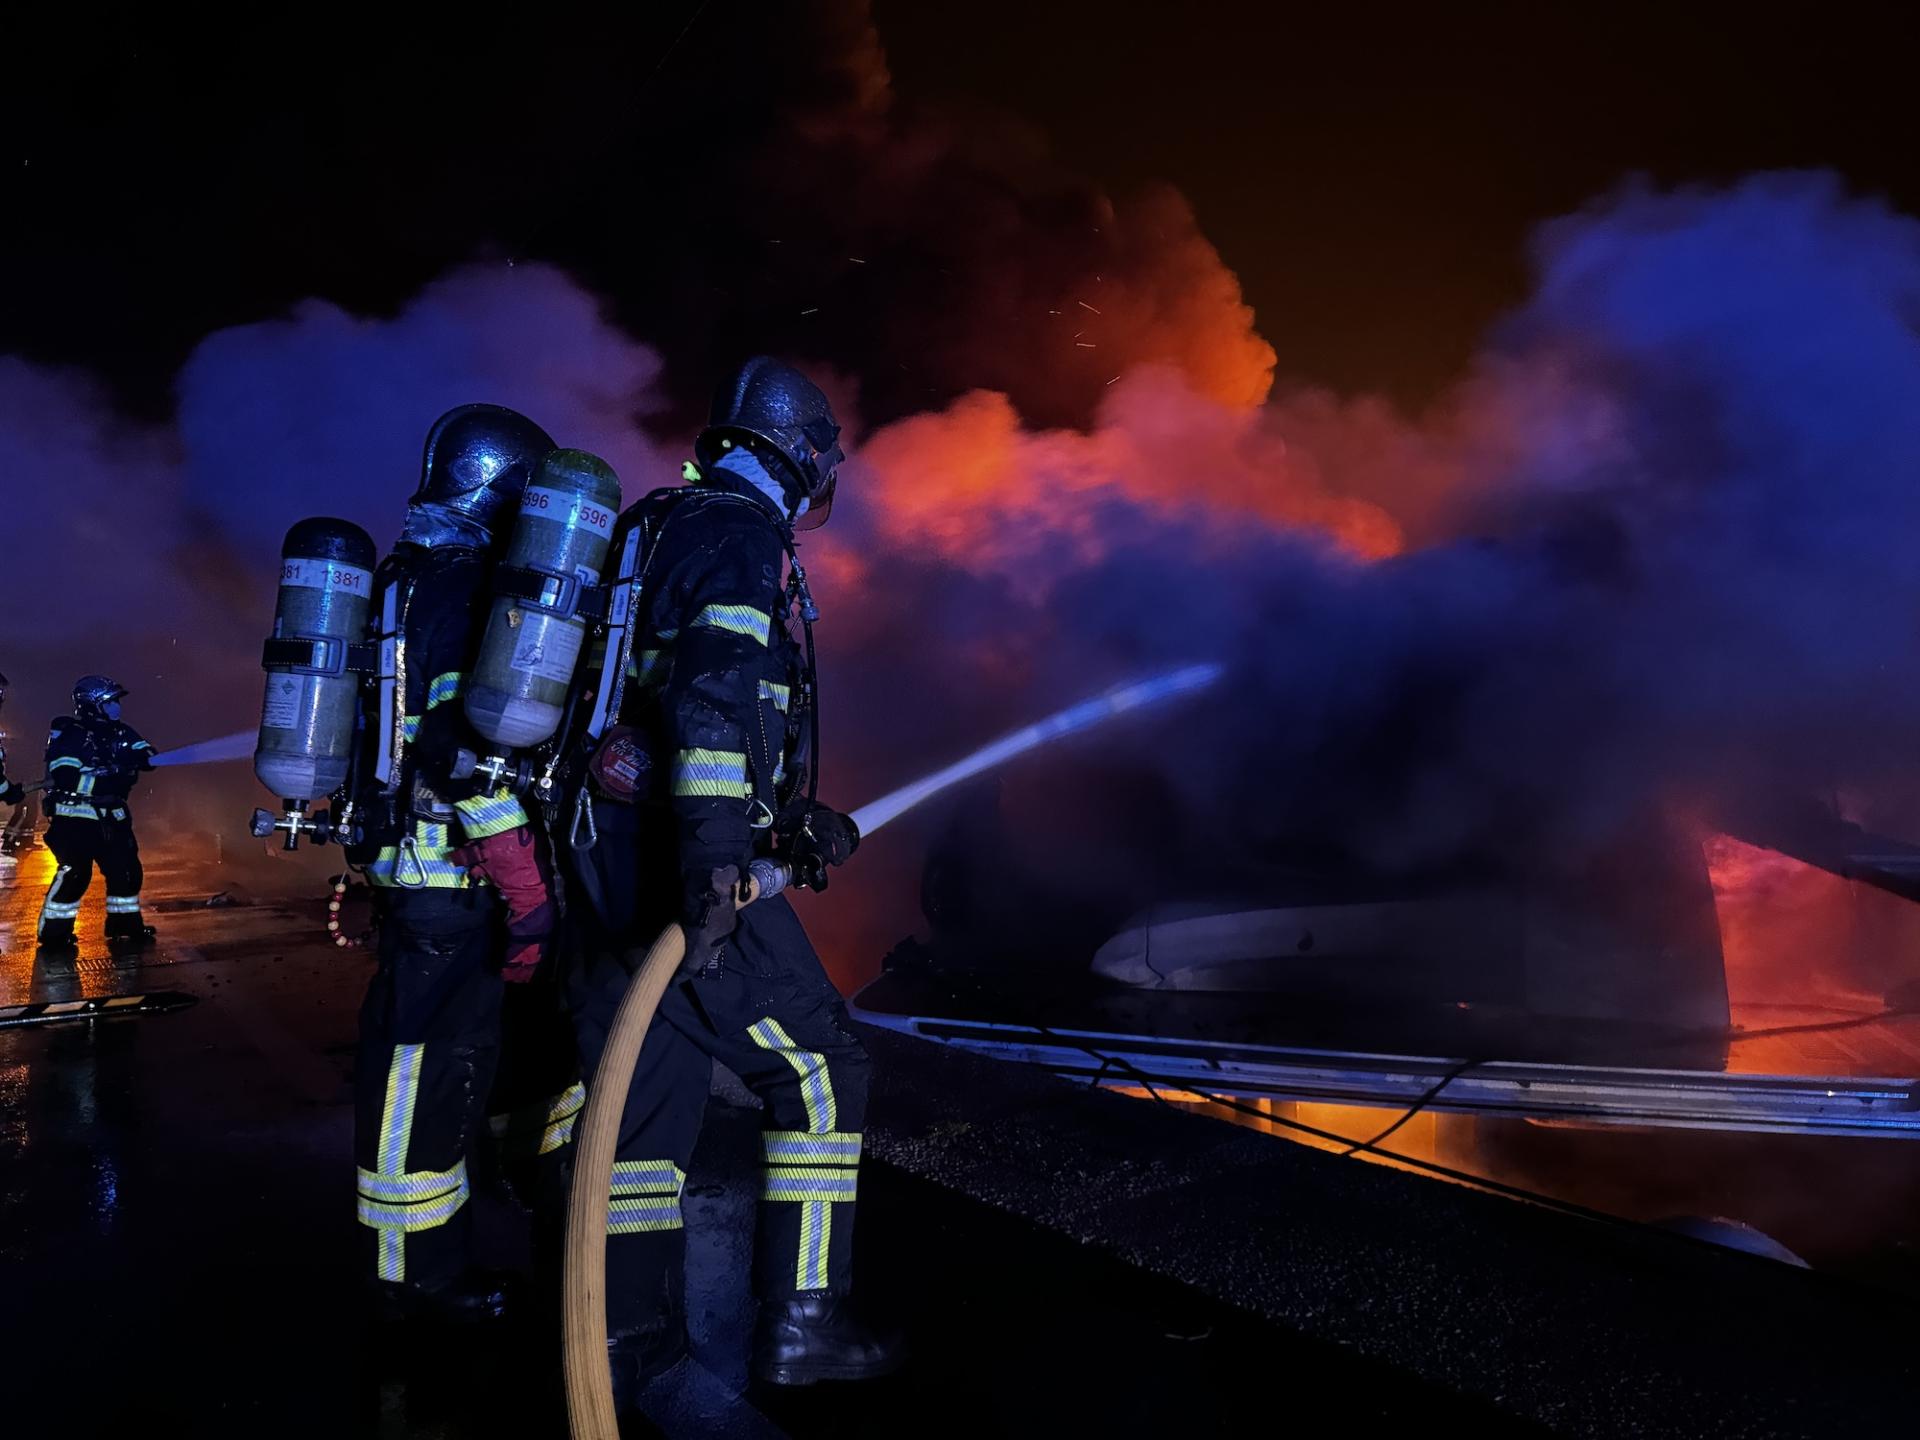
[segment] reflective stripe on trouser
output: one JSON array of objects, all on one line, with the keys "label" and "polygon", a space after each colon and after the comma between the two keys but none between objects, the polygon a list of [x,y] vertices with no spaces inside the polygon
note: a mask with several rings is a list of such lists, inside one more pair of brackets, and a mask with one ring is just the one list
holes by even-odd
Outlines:
[{"label": "reflective stripe on trouser", "polygon": [[447,1226],[471,1195],[464,1156],[449,1169],[410,1171],[406,1168],[427,1046],[417,1044],[395,1046],[388,1069],[377,1148],[378,1169],[358,1168],[358,1220],[377,1231],[377,1277],[383,1281],[406,1281],[406,1236]]},{"label": "reflective stripe on trouser", "polygon": [[[795,1252],[794,1290],[815,1291],[827,1288],[832,1236],[830,1205],[854,1201],[859,1136],[836,1131],[837,1106],[826,1056],[796,1043],[777,1019],[766,1017],[748,1028],[748,1036],[757,1046],[778,1056],[796,1075],[808,1126],[804,1132],[769,1131],[762,1145],[766,1166],[761,1199],[765,1204],[798,1204],[799,1230]],[[829,1140],[852,1143],[851,1163],[845,1168],[772,1163],[773,1153],[794,1153],[796,1135],[823,1145]]]},{"label": "reflective stripe on trouser", "polygon": [[[850,1283],[855,1180],[869,1069],[864,1050],[848,1028],[844,1011],[787,902],[777,898],[743,910],[718,973],[669,987],[646,1039],[622,1117],[618,1161],[668,1161],[684,1169],[700,1130],[714,1059],[729,1067],[764,1101],[765,1202],[759,1204],[753,1280],[762,1297],[778,1299],[802,1289],[841,1292]],[[608,1321],[613,1330],[643,1327],[675,1285],[684,1250],[682,1229],[611,1236],[608,1243]],[[573,977],[571,995],[583,1073],[593,1073],[628,975],[612,955],[601,957]],[[632,874],[636,855],[610,853],[604,863],[614,872]],[[586,857],[594,864],[604,843]],[[639,916],[643,931],[654,917]]]},{"label": "reflective stripe on trouser", "polygon": [[584,1083],[576,1082],[561,1093],[544,1101],[519,1107],[507,1113],[490,1116],[490,1131],[506,1153],[520,1159],[552,1154],[571,1142],[586,1096]]},{"label": "reflective stripe on trouser", "polygon": [[136,915],[140,913],[141,903],[139,895],[115,895],[109,894],[104,901],[107,914],[131,914]]},{"label": "reflective stripe on trouser", "polygon": [[768,1131],[763,1134],[762,1205],[797,1205],[800,1211],[794,1282],[796,1292],[827,1289],[834,1227],[832,1206],[853,1204],[857,1197],[857,1173],[861,1135],[828,1131]]},{"label": "reflective stripe on trouser", "polygon": [[[61,863],[55,870],[42,905],[36,934],[43,939],[48,935],[50,923],[59,932],[70,932],[80,910],[80,902],[90,877],[90,866],[79,873],[78,884],[74,885],[75,867]],[[70,900],[59,898],[66,894],[73,894],[74,898]]]},{"label": "reflective stripe on trouser", "polygon": [[384,891],[380,897],[379,964],[361,1010],[356,1082],[355,1164],[359,1183],[357,1208],[368,1271],[379,1279],[434,1286],[454,1279],[470,1262],[472,1220],[468,1166],[498,1066],[503,985],[497,973],[498,904],[489,890]]},{"label": "reflective stripe on trouser", "polygon": [[677,1230],[683,1226],[680,1197],[685,1183],[685,1173],[672,1160],[616,1161],[611,1178],[607,1228],[608,1235],[628,1235]]}]

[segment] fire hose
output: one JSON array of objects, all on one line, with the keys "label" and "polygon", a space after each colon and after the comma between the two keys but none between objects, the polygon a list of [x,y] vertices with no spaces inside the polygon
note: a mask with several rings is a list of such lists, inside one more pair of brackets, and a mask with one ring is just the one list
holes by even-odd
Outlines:
[{"label": "fire hose", "polygon": [[[563,1270],[563,1324],[565,1384],[572,1440],[618,1440],[619,1431],[612,1390],[606,1327],[606,1207],[623,1111],[642,1046],[659,1004],[685,956],[688,935],[676,923],[663,930],[634,968],[588,1091],[588,1100],[576,1134],[573,1178],[568,1203]],[[1000,739],[960,761],[861,808],[850,817],[863,838],[930,797],[1032,749],[1146,705],[1206,689],[1223,674],[1219,665],[1190,666],[1107,692]],[[750,866],[741,906],[785,888],[793,880],[790,868],[776,862],[758,859]]]}]

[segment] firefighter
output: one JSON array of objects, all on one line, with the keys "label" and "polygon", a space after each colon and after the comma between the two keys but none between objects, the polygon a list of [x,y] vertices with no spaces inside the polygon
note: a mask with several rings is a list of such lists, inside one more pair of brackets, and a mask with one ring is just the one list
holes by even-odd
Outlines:
[{"label": "firefighter", "polygon": [[[815,614],[797,565],[783,584],[794,529],[823,522],[833,497],[840,431],[825,396],[799,372],[764,357],[749,362],[722,388],[688,474],[695,483],[652,493],[622,517],[622,526],[645,526],[645,571],[620,722],[590,769],[597,843],[579,859],[578,886],[590,904],[570,906],[569,981],[583,1075],[594,1074],[634,958],[667,922],[681,922],[690,938],[686,964],[660,1003],[626,1100],[608,1204],[607,1306],[616,1395],[622,1406],[685,1351],[681,1191],[706,1104],[714,1059],[738,1074],[765,1104],[754,1278],[760,1305],[752,1358],[756,1378],[781,1385],[879,1375],[898,1363],[898,1345],[863,1326],[848,1304],[853,1220],[869,1060],[795,913],[783,897],[736,911],[735,892],[752,858],[779,850],[819,884],[858,844],[850,821],[811,799],[813,675],[787,624],[796,612],[809,626]],[[647,770],[657,777],[650,790],[632,777]]]},{"label": "firefighter", "polygon": [[[378,927],[377,968],[361,1009],[356,1084],[355,1151],[366,1276],[385,1319],[464,1322],[498,1319],[506,1306],[504,1286],[472,1263],[471,1160],[501,1062],[503,1028],[524,995],[537,1007],[536,974],[555,918],[545,844],[508,788],[461,775],[463,750],[479,749],[459,702],[489,610],[489,585],[531,473],[554,443],[532,420],[502,407],[469,404],[445,414],[432,428],[399,543],[375,576],[376,596],[394,598],[394,710],[380,721],[394,736],[389,776],[361,801],[366,828],[347,851],[373,887]],[[582,1087],[555,1080],[538,1110],[531,1144],[555,1167],[585,1096]],[[557,997],[550,1002],[556,1025],[565,1030]]]},{"label": "firefighter", "polygon": [[[0,806],[13,806],[13,813],[4,828],[0,830],[0,855],[12,856],[21,848],[20,837],[25,828],[25,788],[17,782],[9,781],[6,774],[6,755],[4,746],[0,744]],[[0,672],[0,708],[4,707],[5,693],[8,683],[4,674]],[[0,729],[0,739],[4,739],[4,731]]]},{"label": "firefighter", "polygon": [[57,866],[41,911],[37,939],[42,950],[54,954],[75,949],[75,928],[82,900],[97,864],[106,884],[105,939],[113,947],[136,947],[151,942],[155,931],[141,920],[140,895],[143,876],[128,798],[137,776],[153,767],[153,747],[120,719],[125,688],[104,675],[87,675],[75,683],[72,715],[55,719],[47,745],[43,808],[50,821],[46,839]]}]

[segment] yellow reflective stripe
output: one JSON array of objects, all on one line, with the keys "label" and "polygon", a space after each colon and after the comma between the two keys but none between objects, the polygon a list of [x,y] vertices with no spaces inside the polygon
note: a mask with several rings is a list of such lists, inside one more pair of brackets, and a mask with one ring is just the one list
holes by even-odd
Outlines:
[{"label": "yellow reflective stripe", "polygon": [[613,1235],[659,1232],[683,1228],[684,1221],[677,1196],[614,1199],[609,1203],[607,1233]]},{"label": "yellow reflective stripe", "polygon": [[579,1115],[585,1106],[586,1094],[584,1084],[577,1082],[552,1100],[549,1106],[538,1152],[543,1155],[556,1151],[572,1139]]},{"label": "yellow reflective stripe", "polygon": [[[854,1199],[852,1180],[855,1172],[834,1167],[781,1167],[767,1174],[763,1199],[800,1203],[800,1232],[796,1255],[795,1284],[799,1291],[821,1290],[828,1284],[832,1223],[830,1204]],[[749,1027],[748,1034],[759,1047],[780,1055],[796,1072],[808,1122],[808,1133],[822,1138],[845,1139],[836,1128],[837,1106],[825,1057],[800,1047],[777,1021],[769,1016]],[[789,1143],[797,1132],[772,1132],[777,1139]],[[816,1179],[813,1169],[825,1175],[846,1177],[846,1181]]]},{"label": "yellow reflective stripe", "polygon": [[81,795],[89,795],[93,794],[96,782],[98,777],[94,772],[83,770],[76,788],[77,793]]},{"label": "yellow reflective stripe", "polygon": [[426,709],[430,710],[459,696],[464,690],[468,677],[462,672],[448,672],[434,678],[428,685],[426,699]]},{"label": "yellow reflective stripe", "polygon": [[448,847],[416,845],[411,855],[403,860],[399,846],[382,847],[364,872],[370,884],[387,888],[466,888],[472,883],[465,868],[446,858],[449,853]]},{"label": "yellow reflective stripe", "polygon": [[614,1196],[669,1193],[677,1193],[684,1183],[685,1175],[678,1165],[668,1160],[617,1162],[613,1169],[609,1193]]},{"label": "yellow reflective stripe", "polygon": [[831,1232],[831,1213],[827,1203],[809,1202],[801,1205],[801,1222],[796,1273],[796,1290],[813,1291],[825,1289],[828,1283],[828,1255]]},{"label": "yellow reflective stripe", "polygon": [[[449,1222],[470,1197],[470,1188],[464,1179],[454,1192],[432,1201],[408,1204],[390,1204],[360,1196],[357,1200],[357,1217],[362,1223],[381,1231],[381,1279],[404,1279],[404,1235],[437,1228]],[[398,1274],[387,1274],[390,1239]]]},{"label": "yellow reflective stripe", "polygon": [[578,1118],[577,1113],[551,1123],[544,1128],[538,1150],[538,1154],[545,1155],[556,1151],[572,1141]]},{"label": "yellow reflective stripe", "polygon": [[851,1165],[858,1162],[864,1137],[858,1132],[842,1132],[824,1133],[768,1130],[762,1134],[763,1159],[766,1164],[826,1163]]},{"label": "yellow reflective stripe", "polygon": [[786,712],[790,707],[790,687],[761,679],[759,683],[759,695],[762,700],[771,700],[779,711]]},{"label": "yellow reflective stripe", "polygon": [[401,721],[402,738],[410,743],[417,739],[421,723],[421,717],[417,715],[404,715]]},{"label": "yellow reflective stripe", "polygon": [[836,1130],[837,1106],[825,1056],[798,1046],[777,1020],[767,1017],[748,1028],[748,1034],[761,1048],[780,1055],[794,1070],[800,1081],[800,1088],[811,1134],[826,1135]]},{"label": "yellow reflective stripe", "polygon": [[772,615],[749,606],[733,604],[708,604],[694,618],[689,628],[709,628],[742,635],[764,646],[768,644],[772,623]]},{"label": "yellow reflective stripe", "polygon": [[584,1107],[586,1100],[586,1090],[583,1083],[576,1082],[550,1101],[546,1115],[549,1123],[560,1121],[576,1114]]},{"label": "yellow reflective stripe", "polygon": [[747,779],[747,757],[744,753],[694,748],[678,751],[673,762],[672,794],[680,797],[749,798],[752,792]]},{"label": "yellow reflective stripe", "polygon": [[763,1177],[761,1198],[767,1201],[813,1203],[850,1203],[857,1198],[857,1170],[849,1168],[780,1166],[769,1168]]},{"label": "yellow reflective stripe", "polygon": [[607,1233],[611,1235],[657,1232],[681,1228],[683,1224],[679,1198],[686,1176],[675,1162],[663,1159],[619,1162],[614,1166],[610,1187]]},{"label": "yellow reflective stripe", "polygon": [[367,1199],[399,1203],[416,1202],[440,1198],[456,1190],[468,1181],[465,1158],[448,1171],[424,1171],[389,1174],[356,1167],[359,1193]]},{"label": "yellow reflective stripe", "polygon": [[55,816],[74,818],[97,819],[101,818],[100,812],[91,804],[71,802],[56,802],[53,807]]},{"label": "yellow reflective stripe", "polygon": [[545,1101],[518,1107],[511,1112],[488,1117],[490,1131],[504,1148],[520,1156],[550,1154],[571,1141],[580,1112],[584,1107],[586,1094],[584,1084],[576,1082],[563,1092]]},{"label": "yellow reflective stripe", "polygon": [[472,840],[485,838],[527,825],[529,818],[521,803],[503,784],[490,795],[472,797],[454,802],[465,836]]},{"label": "yellow reflective stripe", "polygon": [[65,766],[70,766],[76,768],[83,768],[83,763],[80,758],[71,756],[62,756],[51,760],[46,764],[49,774],[53,770]]},{"label": "yellow reflective stripe", "polygon": [[[421,1045],[396,1045],[389,1067],[376,1152],[378,1174],[398,1182],[408,1175],[406,1160],[425,1047]],[[377,1213],[367,1208],[377,1202],[361,1198],[357,1212],[362,1223],[378,1229],[377,1277],[387,1281],[405,1281],[405,1237],[409,1227],[386,1216],[382,1205]],[[464,1185],[451,1196],[430,1202],[437,1207],[465,1197]],[[436,1223],[443,1223],[459,1207],[456,1202]]]}]

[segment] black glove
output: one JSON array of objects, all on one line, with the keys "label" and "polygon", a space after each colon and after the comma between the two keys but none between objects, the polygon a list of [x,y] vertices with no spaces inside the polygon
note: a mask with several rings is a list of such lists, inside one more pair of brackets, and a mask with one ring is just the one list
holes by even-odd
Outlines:
[{"label": "black glove", "polygon": [[16,782],[7,785],[4,789],[0,789],[0,804],[11,806],[20,804],[24,799],[26,792],[24,786]]},{"label": "black glove", "polygon": [[688,937],[687,950],[679,971],[684,975],[698,972],[715,960],[736,926],[738,905],[737,896],[741,881],[741,867],[727,864],[702,872],[689,872],[683,876],[682,924]]},{"label": "black glove", "polygon": [[827,868],[843,865],[860,844],[860,833],[851,818],[817,803],[807,811],[791,838],[789,852],[796,882],[817,891],[823,891],[828,885]]}]

